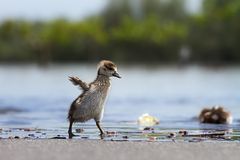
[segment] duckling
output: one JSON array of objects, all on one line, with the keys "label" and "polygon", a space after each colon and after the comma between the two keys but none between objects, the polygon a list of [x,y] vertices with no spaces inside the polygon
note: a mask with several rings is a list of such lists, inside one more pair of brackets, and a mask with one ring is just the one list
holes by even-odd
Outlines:
[{"label": "duckling", "polygon": [[112,62],[107,60],[103,60],[99,63],[98,68],[97,75],[96,79],[92,82],[88,84],[84,82],[77,77],[69,77],[69,79],[74,85],[78,86],[83,90],[82,94],[75,99],[72,103],[69,110],[68,115],[69,124],[68,135],[69,133],[69,138],[71,138],[75,136],[72,132],[72,127],[73,123],[78,122],[85,122],[91,119],[94,119],[99,130],[101,137],[104,133],[104,132],[100,125],[100,121],[102,120],[104,111],[104,105],[110,86],[110,77],[114,77],[121,78],[121,77],[117,71],[117,66]]},{"label": "duckling", "polygon": [[199,116],[199,120],[201,123],[205,123],[222,124],[230,124],[232,123],[232,119],[233,119],[231,114],[230,112],[225,110],[224,107],[220,106],[215,106],[211,108],[204,108],[201,112]]}]

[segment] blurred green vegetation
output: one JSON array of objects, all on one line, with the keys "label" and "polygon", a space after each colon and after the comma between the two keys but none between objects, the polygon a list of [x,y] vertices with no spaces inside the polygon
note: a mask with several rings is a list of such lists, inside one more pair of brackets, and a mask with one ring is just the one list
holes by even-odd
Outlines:
[{"label": "blurred green vegetation", "polygon": [[[185,5],[186,1],[182,0],[120,0],[112,0],[101,14],[102,15],[93,16],[81,21],[69,21],[65,19],[59,19],[51,21],[41,21],[9,20],[5,21],[0,24],[0,62],[36,62],[40,63],[55,62],[94,61],[102,59],[111,59],[115,61],[134,62],[164,62],[177,63],[183,58],[191,62],[210,63],[236,63],[240,62],[240,47],[239,43],[240,39],[240,1],[236,0],[227,1],[225,0],[204,0],[202,11],[196,14],[192,14],[186,11]],[[190,52],[186,54],[180,52],[183,48],[187,48]]]}]

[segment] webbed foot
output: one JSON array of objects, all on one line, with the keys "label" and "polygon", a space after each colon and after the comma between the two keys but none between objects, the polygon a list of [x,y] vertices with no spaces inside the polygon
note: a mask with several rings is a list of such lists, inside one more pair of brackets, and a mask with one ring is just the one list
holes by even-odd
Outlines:
[{"label": "webbed foot", "polygon": [[76,135],[71,132],[67,133],[69,134],[69,139],[73,139],[71,138],[75,136],[78,136]]}]

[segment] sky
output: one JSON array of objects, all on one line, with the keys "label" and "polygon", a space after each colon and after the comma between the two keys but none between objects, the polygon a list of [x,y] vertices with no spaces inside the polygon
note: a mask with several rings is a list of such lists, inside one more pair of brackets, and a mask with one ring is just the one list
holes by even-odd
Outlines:
[{"label": "sky", "polygon": [[186,7],[187,9],[188,7],[188,9],[191,13],[195,13],[201,11],[202,4],[202,0],[187,0]]},{"label": "sky", "polygon": [[64,17],[69,18],[74,20],[81,19],[85,17],[90,15],[99,13],[105,6],[107,4],[108,0],[0,0],[0,20],[16,18],[33,19],[33,20],[38,19],[43,19],[45,20],[52,19],[60,17]]},{"label": "sky", "polygon": [[[8,19],[15,19],[22,18],[20,19],[41,20],[49,20],[61,17],[73,20],[80,20],[90,15],[97,14],[102,11],[107,4],[109,0],[0,0],[0,21]],[[187,7],[190,12],[194,12],[198,11],[201,6],[201,0],[188,0]]]}]

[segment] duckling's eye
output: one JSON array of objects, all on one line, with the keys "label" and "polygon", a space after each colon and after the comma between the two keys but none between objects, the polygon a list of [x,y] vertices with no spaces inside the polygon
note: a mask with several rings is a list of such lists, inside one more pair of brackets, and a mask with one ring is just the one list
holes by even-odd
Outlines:
[{"label": "duckling's eye", "polygon": [[109,71],[113,71],[114,69],[110,67],[106,66],[106,67]]}]

